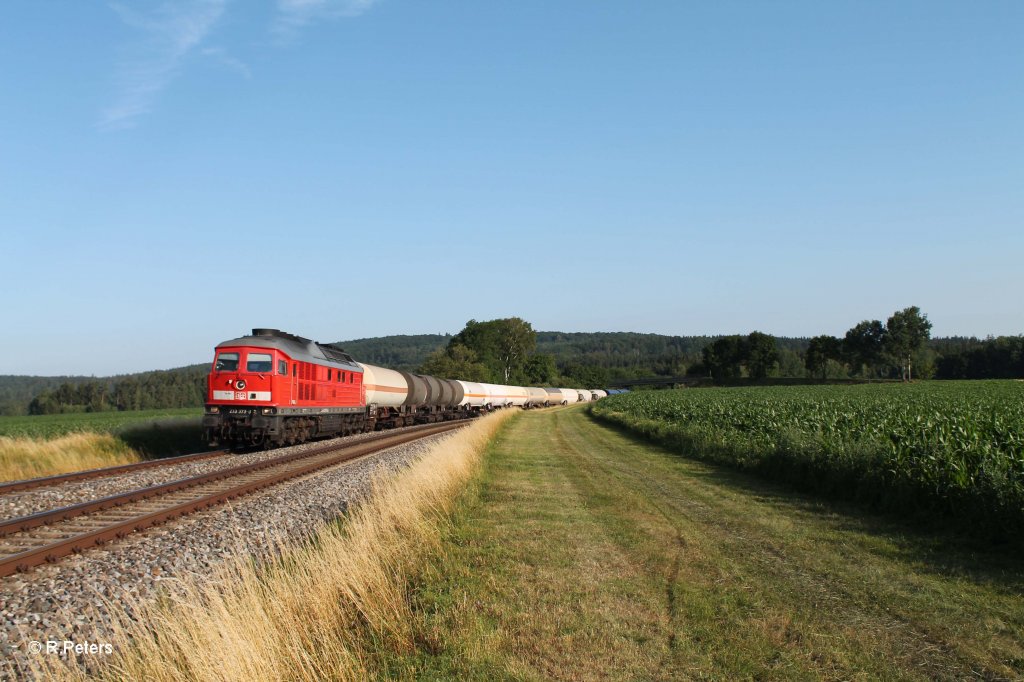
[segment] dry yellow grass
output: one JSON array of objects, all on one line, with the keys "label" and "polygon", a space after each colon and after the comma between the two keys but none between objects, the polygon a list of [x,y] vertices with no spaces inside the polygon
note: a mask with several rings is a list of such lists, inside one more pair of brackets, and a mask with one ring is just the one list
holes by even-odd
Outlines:
[{"label": "dry yellow grass", "polygon": [[[406,470],[376,483],[374,493],[341,524],[323,526],[309,545],[285,547],[278,563],[260,568],[241,562],[226,564],[217,578],[181,585],[174,595],[159,603],[137,605],[137,621],[126,618],[116,626],[115,654],[96,675],[110,679],[254,681],[259,680],[360,680],[371,675],[367,660],[382,651],[409,652],[414,646],[408,584],[427,552],[438,547],[443,522],[461,490],[478,469],[482,453],[498,427],[516,411],[508,410],[482,419],[438,443]],[[46,671],[47,675],[67,679],[87,678],[77,667]]]},{"label": "dry yellow grass", "polygon": [[0,481],[17,480],[136,462],[142,460],[138,454],[122,442],[108,434],[77,433],[51,439],[17,438],[0,436]]}]

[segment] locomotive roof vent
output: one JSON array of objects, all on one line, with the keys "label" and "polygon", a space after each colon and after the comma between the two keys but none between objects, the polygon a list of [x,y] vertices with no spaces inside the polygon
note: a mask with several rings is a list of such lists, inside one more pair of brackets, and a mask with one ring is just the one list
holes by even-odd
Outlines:
[{"label": "locomotive roof vent", "polygon": [[252,331],[252,336],[259,337],[273,337],[285,339],[301,343],[305,345],[311,345],[315,344],[312,340],[275,329],[269,328],[254,328]]}]

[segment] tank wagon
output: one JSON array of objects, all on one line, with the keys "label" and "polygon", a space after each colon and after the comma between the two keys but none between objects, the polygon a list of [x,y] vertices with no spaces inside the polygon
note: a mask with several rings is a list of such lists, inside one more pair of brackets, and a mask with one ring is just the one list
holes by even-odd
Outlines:
[{"label": "tank wagon", "polygon": [[274,329],[252,329],[252,334],[217,344],[213,366],[209,375],[203,424],[206,441],[212,446],[254,447],[300,443],[310,439],[472,417],[497,408],[567,404],[561,390],[498,385],[452,380],[378,367],[357,362],[339,346],[324,344]]}]

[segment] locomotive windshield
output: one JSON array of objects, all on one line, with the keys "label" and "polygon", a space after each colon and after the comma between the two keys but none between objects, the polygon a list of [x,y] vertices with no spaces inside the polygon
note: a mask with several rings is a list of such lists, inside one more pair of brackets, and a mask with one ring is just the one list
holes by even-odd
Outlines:
[{"label": "locomotive windshield", "polygon": [[261,353],[249,353],[247,357],[246,370],[249,372],[270,372],[272,368],[272,358],[271,354]]},{"label": "locomotive windshield", "polygon": [[239,364],[239,353],[220,353],[215,364],[215,371],[237,371]]}]

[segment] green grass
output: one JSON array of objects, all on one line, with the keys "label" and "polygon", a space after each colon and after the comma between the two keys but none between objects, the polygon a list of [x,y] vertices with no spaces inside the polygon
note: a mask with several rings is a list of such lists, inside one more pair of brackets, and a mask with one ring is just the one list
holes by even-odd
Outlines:
[{"label": "green grass", "polygon": [[561,680],[604,679],[895,679],[1018,678],[1024,675],[1024,570],[1019,560],[985,550],[965,549],[952,535],[921,534],[886,518],[864,514],[857,508],[797,496],[762,478],[686,458],[592,420],[581,408],[526,413],[506,426],[488,453],[483,474],[463,498],[441,549],[408,588],[413,607],[414,651],[396,649],[371,665],[381,678]]},{"label": "green grass", "polygon": [[941,515],[944,519],[975,526],[993,537],[1017,536],[1024,525],[1024,383],[1011,381],[967,381],[846,386],[758,387],[645,392],[612,397],[593,406],[593,415],[696,457],[764,474],[821,494],[856,499],[869,505],[924,516]]}]

